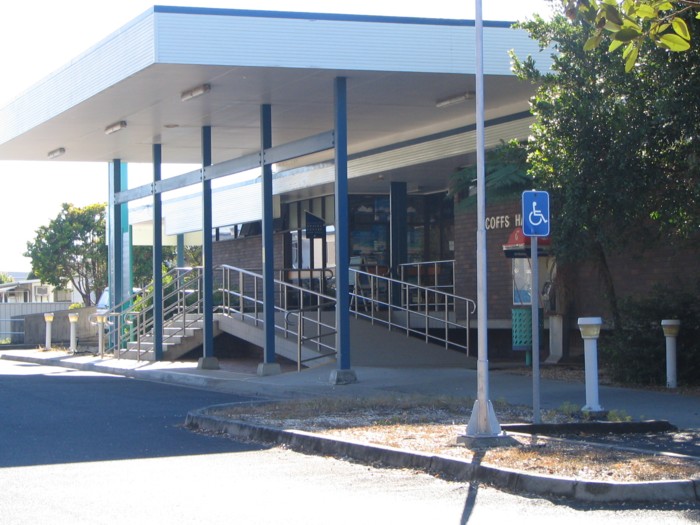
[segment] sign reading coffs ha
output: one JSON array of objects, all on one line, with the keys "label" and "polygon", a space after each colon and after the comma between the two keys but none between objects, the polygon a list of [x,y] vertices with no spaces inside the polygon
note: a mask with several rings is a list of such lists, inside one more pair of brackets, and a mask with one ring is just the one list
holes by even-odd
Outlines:
[{"label": "sign reading coffs ha", "polygon": [[522,226],[522,214],[515,214],[513,215],[503,215],[486,217],[485,226],[487,230],[494,230],[515,228]]}]

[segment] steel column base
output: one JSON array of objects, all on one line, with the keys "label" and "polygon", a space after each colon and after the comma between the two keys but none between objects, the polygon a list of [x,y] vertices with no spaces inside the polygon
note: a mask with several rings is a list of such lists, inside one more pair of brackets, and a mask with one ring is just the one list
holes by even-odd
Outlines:
[{"label": "steel column base", "polygon": [[257,369],[257,376],[268,376],[277,375],[281,374],[281,368],[279,363],[259,363]]},{"label": "steel column base", "polygon": [[216,370],[220,369],[219,362],[218,358],[214,357],[201,357],[199,359],[197,368],[207,370]]},{"label": "steel column base", "polygon": [[355,371],[350,369],[346,370],[335,369],[331,371],[329,380],[330,384],[335,385],[345,385],[355,383],[358,381]]}]

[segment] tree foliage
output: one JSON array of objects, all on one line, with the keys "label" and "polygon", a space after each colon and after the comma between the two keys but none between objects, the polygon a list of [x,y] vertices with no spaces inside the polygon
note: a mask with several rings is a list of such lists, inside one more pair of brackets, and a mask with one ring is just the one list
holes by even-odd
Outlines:
[{"label": "tree foliage", "polygon": [[88,306],[93,303],[93,297],[99,297],[107,284],[107,247],[105,241],[105,204],[95,204],[80,208],[64,202],[60,212],[48,225],[40,227],[36,232],[36,240],[28,242],[26,256],[32,260],[32,272],[45,283],[64,288],[70,283],[82,297],[84,305]]},{"label": "tree foliage", "polygon": [[629,72],[635,67],[642,47],[648,41],[660,48],[675,52],[687,51],[691,45],[691,31],[685,19],[689,12],[696,11],[700,8],[700,1],[690,0],[673,1],[661,0],[562,0],[567,15],[570,19],[584,21],[592,31],[584,44],[584,50],[595,50],[605,39],[606,34],[610,37],[608,52],[613,52],[620,49],[625,63],[625,69]]},{"label": "tree foliage", "polygon": [[627,383],[665,385],[666,376],[665,339],[659,322],[663,319],[680,319],[681,327],[677,341],[678,347],[683,350],[678,353],[677,377],[680,385],[700,385],[700,305],[697,300],[700,289],[700,281],[688,289],[656,288],[644,297],[627,298],[621,302],[621,307],[623,322],[620,329],[606,339],[601,347],[601,363],[615,380]]},{"label": "tree foliage", "polygon": [[[527,157],[525,149],[515,139],[487,152],[485,162],[485,186],[486,194],[489,204],[512,199],[514,194],[532,187],[532,180],[527,173]],[[471,208],[476,205],[476,189],[477,169],[476,165],[472,165],[455,172],[450,178],[448,192],[448,196],[456,198],[458,210]]]},{"label": "tree foliage", "polygon": [[0,272],[0,284],[2,284],[14,282],[14,278],[10,275],[6,273],[2,272]]},{"label": "tree foliage", "polygon": [[[540,82],[532,104],[535,121],[528,146],[530,170],[540,188],[549,190],[552,196],[553,244],[558,261],[563,264],[591,256],[598,264],[615,321],[619,320],[614,284],[607,266],[608,257],[626,247],[630,239],[682,238],[698,231],[700,227],[700,176],[697,138],[700,134],[700,57],[696,48],[679,54],[660,48],[651,49],[631,74],[626,72],[618,59],[600,48],[583,50],[589,35],[583,23],[573,23],[560,14],[549,21],[538,18],[520,25],[545,48],[553,45],[556,52],[551,72],[541,73],[532,59],[514,60],[516,73],[522,78]],[[695,29],[699,22],[690,18],[686,22]]]},{"label": "tree foliage", "polygon": [[[133,283],[136,288],[144,289],[152,284],[153,276],[153,246],[133,246],[132,269]],[[184,257],[185,265],[190,267],[201,266],[202,262],[202,253],[201,246],[185,246]],[[175,266],[177,257],[177,251],[175,247],[169,246],[162,246],[162,260],[165,266],[164,271]]]}]

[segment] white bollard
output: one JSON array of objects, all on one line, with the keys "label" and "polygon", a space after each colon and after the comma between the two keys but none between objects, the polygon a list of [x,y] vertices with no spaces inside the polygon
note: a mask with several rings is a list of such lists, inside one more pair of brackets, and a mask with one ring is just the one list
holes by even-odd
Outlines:
[{"label": "white bollard", "polygon": [[54,318],[54,314],[50,312],[46,312],[48,313],[44,313],[44,318],[46,323],[45,350],[51,350],[52,328],[52,323]]},{"label": "white bollard", "polygon": [[680,328],[680,320],[662,320],[661,324],[666,340],[666,357],[667,387],[669,388],[677,388],[677,338]]},{"label": "white bollard", "polygon": [[104,358],[104,332],[106,320],[106,316],[102,314],[97,314],[96,318],[98,329],[98,350],[101,358]]},{"label": "white bollard", "polygon": [[600,332],[602,321],[601,317],[589,317],[587,318],[579,318],[578,323],[584,343],[585,374],[586,390],[586,405],[582,407],[582,411],[587,412],[602,412],[605,410],[599,405],[598,376],[597,351],[597,342]]},{"label": "white bollard", "polygon": [[77,322],[79,318],[79,312],[72,312],[68,314],[68,318],[70,323],[70,351],[74,354],[77,350]]}]

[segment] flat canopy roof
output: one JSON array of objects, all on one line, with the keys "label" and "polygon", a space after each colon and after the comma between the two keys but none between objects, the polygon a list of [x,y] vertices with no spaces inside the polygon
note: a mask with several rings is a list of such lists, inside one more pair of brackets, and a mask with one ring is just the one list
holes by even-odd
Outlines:
[{"label": "flat canopy roof", "polygon": [[[19,96],[0,111],[0,160],[47,160],[51,151],[59,161],[102,161],[151,162],[152,143],[162,144],[164,163],[201,163],[200,140],[201,126],[212,126],[214,163],[259,151],[259,105],[272,105],[273,144],[283,144],[333,129],[333,79],[339,76],[348,78],[349,150],[352,154],[472,125],[475,121],[473,100],[437,108],[436,102],[474,91],[475,55],[475,30],[473,21],[253,11],[155,6]],[[485,98],[486,120],[524,113],[534,88],[517,80],[510,71],[509,49],[515,49],[519,56],[536,55],[540,49],[523,31],[511,29],[509,23],[484,23]],[[183,93],[206,84],[211,88],[204,95],[184,101]],[[124,121],[126,128],[107,135],[107,127]]]}]

